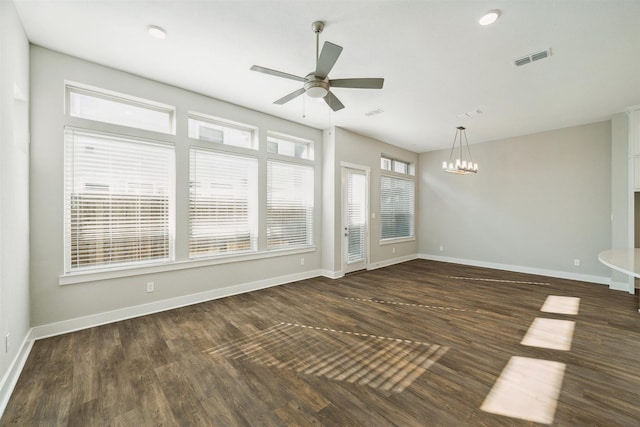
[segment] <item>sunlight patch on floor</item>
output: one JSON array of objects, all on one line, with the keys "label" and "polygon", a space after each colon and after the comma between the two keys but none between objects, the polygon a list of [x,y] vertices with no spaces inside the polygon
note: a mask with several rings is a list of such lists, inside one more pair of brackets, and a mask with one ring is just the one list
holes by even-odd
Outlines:
[{"label": "sunlight patch on floor", "polygon": [[535,318],[521,342],[522,345],[558,350],[569,351],[571,347],[575,325],[574,321],[543,318]]},{"label": "sunlight patch on floor", "polygon": [[206,350],[207,354],[239,360],[243,360],[269,367],[284,369],[290,369],[302,374],[320,376],[328,379],[367,386],[385,391],[400,393],[435,363],[448,351],[448,347],[411,340],[377,335],[360,332],[282,322],[263,331],[257,332],[230,343],[223,344]]},{"label": "sunlight patch on floor", "polygon": [[565,371],[565,364],[552,361],[513,356],[509,361],[481,407],[484,411],[500,415],[546,424],[551,424],[554,419],[557,403]]},{"label": "sunlight patch on floor", "polygon": [[577,315],[579,310],[580,298],[574,297],[559,296],[553,295],[549,295],[545,301],[540,311],[545,312],[559,314]]}]

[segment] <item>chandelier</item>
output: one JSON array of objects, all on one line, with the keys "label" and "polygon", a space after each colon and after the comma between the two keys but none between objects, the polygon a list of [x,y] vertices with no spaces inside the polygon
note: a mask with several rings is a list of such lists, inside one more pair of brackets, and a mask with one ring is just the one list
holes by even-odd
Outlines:
[{"label": "chandelier", "polygon": [[[458,126],[454,139],[449,159],[449,161],[443,161],[442,168],[444,172],[459,174],[477,173],[478,169],[478,164],[473,162],[472,160],[466,133],[466,129],[462,126]],[[453,162],[454,151],[456,151],[456,141],[459,145],[459,156]],[[463,135],[468,158],[468,160],[464,159],[463,154]]]}]

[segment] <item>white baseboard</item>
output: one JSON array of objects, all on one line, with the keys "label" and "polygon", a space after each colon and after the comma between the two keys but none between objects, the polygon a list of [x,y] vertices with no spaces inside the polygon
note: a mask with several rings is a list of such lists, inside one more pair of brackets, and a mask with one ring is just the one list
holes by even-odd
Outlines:
[{"label": "white baseboard", "polygon": [[337,279],[343,277],[344,275],[343,271],[341,270],[335,271],[322,269],[321,274],[324,278],[325,277],[333,279]]},{"label": "white baseboard", "polygon": [[382,268],[396,264],[412,260],[418,258],[418,254],[413,254],[400,257],[385,260],[377,262],[371,263],[367,266],[367,270],[374,270],[380,268]]},{"label": "white baseboard", "polygon": [[14,359],[5,374],[0,381],[0,419],[4,413],[6,407],[29,355],[34,341],[32,338],[32,328],[27,333]]},{"label": "white baseboard", "polygon": [[[368,270],[373,270],[377,269],[412,260],[417,258],[417,254],[413,254],[404,256],[367,264],[366,269]],[[333,279],[337,279],[344,276],[344,271],[340,270],[336,271],[326,270],[322,270],[322,276]]]},{"label": "white baseboard", "polygon": [[629,283],[616,281],[609,279],[609,288],[613,290],[623,291],[627,292],[631,294],[634,294],[633,284],[630,285]]},{"label": "white baseboard", "polygon": [[241,284],[178,297],[101,313],[33,327],[31,337],[35,340],[62,334],[146,315],[230,296],[258,290],[283,284],[311,278],[321,275],[321,270],[313,270],[305,272],[292,274]]},{"label": "white baseboard", "polygon": [[522,266],[488,262],[464,259],[428,254],[418,254],[417,258],[445,262],[474,266],[502,270],[552,277],[601,284],[610,285],[610,278],[601,276],[589,275],[556,270],[544,269]]}]

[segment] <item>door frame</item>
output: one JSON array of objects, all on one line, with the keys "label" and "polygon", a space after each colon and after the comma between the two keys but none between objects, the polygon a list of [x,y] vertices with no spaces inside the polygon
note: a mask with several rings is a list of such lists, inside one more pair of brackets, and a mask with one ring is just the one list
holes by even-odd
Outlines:
[{"label": "door frame", "polygon": [[[370,258],[370,182],[371,168],[367,166],[348,162],[340,161],[341,173],[341,222],[339,230],[340,234],[340,247],[341,269],[343,274],[365,269],[368,269]],[[364,245],[365,255],[363,261],[349,265],[347,260],[348,242],[345,233],[347,223],[345,210],[347,205],[346,200],[346,172],[347,168],[364,173],[366,182],[365,197],[365,241]]]}]

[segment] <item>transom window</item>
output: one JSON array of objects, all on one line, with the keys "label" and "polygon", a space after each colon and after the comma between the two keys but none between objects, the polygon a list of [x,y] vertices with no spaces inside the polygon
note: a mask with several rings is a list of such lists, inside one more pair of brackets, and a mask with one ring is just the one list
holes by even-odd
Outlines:
[{"label": "transom window", "polygon": [[68,111],[70,116],[146,130],[171,134],[175,134],[174,118],[176,110],[170,106],[105,90],[84,88],[69,84],[65,87],[68,95]]},{"label": "transom window", "polygon": [[385,156],[381,156],[381,169],[384,170],[412,176],[415,175],[415,169],[414,164],[400,160]]},{"label": "transom window", "polygon": [[302,159],[313,160],[314,158],[313,142],[311,141],[298,138],[292,136],[274,133],[270,132],[267,137],[267,150],[269,153],[282,155]]},{"label": "transom window", "polygon": [[189,137],[204,141],[251,149],[257,149],[255,134],[255,129],[251,127],[237,124],[232,124],[216,118],[191,114],[188,120]]}]

